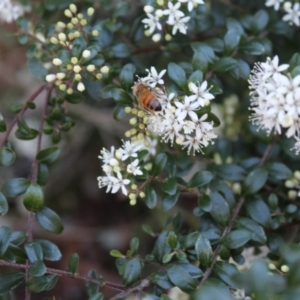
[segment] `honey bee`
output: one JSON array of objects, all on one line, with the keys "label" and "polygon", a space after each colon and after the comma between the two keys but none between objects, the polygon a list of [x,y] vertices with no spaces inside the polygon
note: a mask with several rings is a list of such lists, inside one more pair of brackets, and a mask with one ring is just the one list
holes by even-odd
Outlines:
[{"label": "honey bee", "polygon": [[152,114],[156,111],[158,111],[162,110],[162,107],[160,101],[159,101],[157,96],[155,96],[155,92],[154,90],[152,91],[150,86],[147,83],[143,82],[136,82],[133,88],[133,93],[137,99],[140,105],[146,110]]}]

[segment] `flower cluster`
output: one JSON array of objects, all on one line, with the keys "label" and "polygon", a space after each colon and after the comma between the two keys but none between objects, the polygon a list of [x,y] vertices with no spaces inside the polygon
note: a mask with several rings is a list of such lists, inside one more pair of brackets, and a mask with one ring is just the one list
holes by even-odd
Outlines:
[{"label": "flower cluster", "polygon": [[187,149],[188,154],[202,151],[200,148],[207,147],[212,140],[217,137],[213,130],[213,122],[207,121],[208,115],[205,113],[201,115],[201,108],[207,106],[214,97],[207,88],[207,81],[197,85],[194,83],[189,83],[189,87],[191,94],[180,97],[176,97],[174,93],[167,95],[163,86],[164,82],[162,78],[165,72],[165,69],[159,73],[152,66],[146,77],[139,78],[139,82],[143,82],[149,84],[149,88],[160,102],[162,109],[153,113],[148,113],[144,120],[147,125],[147,130],[155,134],[160,135],[164,142],[170,142],[172,146],[174,142],[182,147]]},{"label": "flower cluster", "polygon": [[[293,4],[289,1],[284,1],[283,6],[283,10],[284,10],[286,14],[282,17],[283,21],[290,22],[288,23],[293,24],[297,26],[300,26],[300,4],[297,2]],[[274,7],[274,10],[279,10],[280,6],[283,1],[284,0],[266,0],[265,5],[269,7]]]},{"label": "flower cluster", "polygon": [[[73,47],[76,46],[81,45],[79,40],[82,39],[87,40],[90,35],[91,38],[99,35],[99,30],[93,30],[90,32],[85,32],[85,27],[88,23],[88,22],[83,13],[77,13],[77,8],[75,4],[70,4],[69,8],[64,11],[65,16],[70,17],[70,22],[66,24],[62,22],[58,22],[56,26],[56,35],[50,38],[50,42],[56,47],[57,52],[62,53],[62,56],[53,58],[52,63],[58,68],[58,72],[55,74],[49,74],[45,77],[47,82],[54,82],[61,91],[65,91],[69,94],[73,94],[73,87],[74,81],[77,85],[77,90],[81,92],[85,90],[85,87],[82,81],[83,76],[88,75],[93,75],[95,78],[100,79],[109,73],[109,66],[101,66],[102,60],[96,57],[98,50],[94,47],[90,47],[81,51],[78,51],[78,47]],[[87,18],[91,17],[94,13],[94,8],[90,7],[85,14]]]},{"label": "flower cluster", "polygon": [[143,175],[143,171],[139,165],[140,163],[138,156],[139,151],[141,151],[145,146],[141,143],[133,143],[129,141],[123,141],[123,146],[116,150],[113,146],[110,151],[104,148],[100,151],[101,155],[98,157],[103,161],[102,169],[106,176],[98,176],[98,182],[99,188],[106,187],[106,192],[117,193],[120,189],[124,195],[128,195],[130,200],[131,205],[135,205],[137,196],[144,197],[145,195],[143,191],[140,191],[135,183],[135,176]]},{"label": "flower cluster", "polygon": [[295,171],[293,174],[292,178],[289,179],[285,181],[285,187],[289,189],[288,194],[287,194],[289,199],[295,200],[298,197],[300,197],[300,171]]},{"label": "flower cluster", "polygon": [[20,16],[24,15],[25,13],[30,11],[30,7],[28,6],[24,6],[17,2],[13,2],[10,0],[0,0],[0,22],[2,21],[7,23],[11,23],[13,20],[17,20]]},{"label": "flower cluster", "polygon": [[[145,25],[146,30],[145,33],[146,36],[150,36],[157,30],[162,31],[164,24],[172,26],[172,34],[175,35],[178,31],[183,34],[186,34],[187,30],[187,26],[186,23],[190,20],[190,16],[185,16],[184,11],[180,10],[182,3],[186,4],[188,12],[191,12],[196,6],[200,4],[204,4],[204,0],[190,0],[168,1],[165,8],[165,2],[162,0],[157,0],[157,7],[146,5],[144,8],[145,13],[147,14],[147,18],[144,18],[142,21]],[[160,41],[161,37],[161,33],[155,33],[152,38],[155,42]],[[166,34],[165,39],[169,41],[172,38],[170,34]]]},{"label": "flower cluster", "polygon": [[249,80],[249,88],[254,91],[250,91],[251,101],[251,109],[253,113],[251,117],[252,123],[266,130],[268,134],[273,130],[278,134],[282,134],[282,128],[286,129],[286,135],[288,138],[293,136],[297,142],[294,148],[298,154],[300,150],[300,74],[293,78],[283,74],[283,71],[287,70],[289,66],[288,64],[279,65],[279,60],[277,56],[275,56],[272,61],[269,57],[265,63],[257,63],[251,73]]}]

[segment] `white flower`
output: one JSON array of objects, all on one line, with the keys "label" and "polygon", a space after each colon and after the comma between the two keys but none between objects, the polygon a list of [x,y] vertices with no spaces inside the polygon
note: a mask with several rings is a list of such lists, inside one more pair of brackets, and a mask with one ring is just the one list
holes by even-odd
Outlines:
[{"label": "white flower", "polygon": [[138,167],[139,161],[138,159],[135,159],[132,163],[127,166],[127,172],[130,173],[131,173],[136,176],[137,175],[142,175],[143,173],[140,169],[139,165]]},{"label": "white flower", "polygon": [[299,18],[300,14],[300,5],[298,2],[294,3],[293,8],[291,2],[286,2],[284,5],[284,10],[288,13],[284,16],[283,17],[283,21],[287,21],[293,23],[297,26],[300,26],[300,22]]},{"label": "white flower", "polygon": [[204,1],[202,0],[179,0],[179,2],[183,3],[187,2],[188,10],[191,11],[192,11],[194,7],[195,7],[199,4],[204,4]]},{"label": "white flower", "polygon": [[123,147],[120,149],[122,153],[122,161],[123,161],[130,157],[137,157],[137,152],[143,148],[143,145],[139,144],[134,144],[129,141],[123,141]]},{"label": "white flower", "polygon": [[196,101],[197,101],[199,105],[203,107],[209,104],[211,100],[215,98],[210,92],[209,94],[209,89],[207,89],[207,85],[208,85],[207,81],[204,81],[198,88],[194,83],[190,82],[189,85],[189,87],[190,91],[195,95],[192,95],[190,96],[191,100]]},{"label": "white flower", "polygon": [[187,26],[184,24],[190,20],[190,17],[188,16],[183,18],[176,17],[172,19],[168,18],[170,19],[166,22],[170,25],[173,25],[172,34],[175,35],[178,29],[182,34],[186,34],[186,32]]},{"label": "white flower", "polygon": [[119,189],[121,189],[123,194],[126,195],[127,195],[127,190],[125,186],[126,184],[127,186],[130,182],[130,180],[128,179],[123,179],[121,174],[119,171],[117,174],[117,177],[109,176],[110,184],[109,182],[109,187],[111,187],[111,193],[115,193],[118,192]]},{"label": "white flower", "polygon": [[162,30],[162,27],[159,21],[159,17],[157,15],[153,15],[149,13],[147,13],[148,18],[143,19],[142,22],[143,23],[145,24],[145,28],[147,28],[149,32],[150,35],[154,32],[157,27],[158,30]]},{"label": "white flower", "polygon": [[174,5],[173,4],[171,1],[168,1],[168,9],[164,10],[163,12],[164,14],[169,16],[168,19],[167,23],[172,22],[173,22],[175,18],[180,18],[184,16],[184,13],[181,11],[179,9],[182,3],[178,2]]},{"label": "white flower", "polygon": [[246,296],[245,291],[244,289],[240,289],[242,290],[238,290],[232,291],[232,295],[234,300],[250,300],[253,299],[249,296]]},{"label": "white flower", "polygon": [[96,179],[98,179],[98,184],[99,188],[103,188],[103,187],[107,186],[106,193],[110,192],[110,191],[112,187],[111,177],[107,176],[100,176]]},{"label": "white flower", "polygon": [[[300,74],[294,78],[291,78],[281,73],[289,67],[289,65],[278,65],[278,57],[276,57],[271,61],[269,58],[266,63],[260,63],[256,64],[249,79],[249,87],[252,91],[250,93],[251,98],[250,102],[253,113],[250,118],[253,124],[257,125],[261,128],[265,129],[268,134],[273,130],[280,135],[285,128],[285,135],[288,137],[294,137],[297,142],[300,135]],[[294,148],[298,153],[298,144]]]},{"label": "white flower", "polygon": [[[296,141],[294,147],[290,150],[295,150],[296,155],[298,155],[300,152],[300,137],[299,139],[296,135],[295,138]],[[300,191],[299,192],[300,194]],[[299,197],[299,194],[298,195]]]},{"label": "white flower", "polygon": [[279,9],[281,1],[282,2],[284,1],[282,0],[267,0],[265,4],[268,8],[269,7],[274,6],[274,10],[278,11],[277,10]]},{"label": "white flower", "polygon": [[102,159],[103,163],[108,165],[110,161],[111,158],[114,158],[115,150],[114,146],[112,146],[110,151],[109,151],[105,148],[103,148],[100,152],[101,155],[98,156],[98,158]]},{"label": "white flower", "polygon": [[25,14],[25,12],[31,11],[29,6],[24,6],[19,3],[15,2],[14,3],[9,0],[1,0],[0,3],[0,21],[10,23],[14,20],[16,20],[21,16]]},{"label": "white flower", "polygon": [[150,69],[150,72],[147,68],[146,70],[148,73],[148,75],[142,79],[144,80],[142,81],[146,81],[151,87],[155,87],[158,84],[164,84],[164,80],[162,78],[166,72],[166,69],[162,70],[158,75],[158,73],[155,67],[152,66]]},{"label": "white flower", "polygon": [[192,100],[191,96],[185,96],[184,103],[177,101],[179,102],[175,102],[175,106],[176,105],[178,109],[177,109],[175,114],[177,115],[178,119],[184,120],[188,114],[192,120],[196,120],[198,119],[197,115],[194,111],[198,109],[199,109],[199,105],[197,102],[193,102],[193,98]]}]

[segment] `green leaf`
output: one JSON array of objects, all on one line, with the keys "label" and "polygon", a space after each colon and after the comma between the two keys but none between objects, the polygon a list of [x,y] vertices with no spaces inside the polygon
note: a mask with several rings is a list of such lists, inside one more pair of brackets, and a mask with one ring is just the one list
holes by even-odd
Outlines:
[{"label": "green leaf", "polygon": [[212,204],[211,200],[209,196],[204,194],[205,195],[201,195],[198,200],[198,206],[203,210],[206,212],[210,212],[212,208]]},{"label": "green leaf", "polygon": [[162,263],[165,264],[169,263],[172,259],[175,254],[176,253],[171,253],[164,255],[164,256],[162,260]]},{"label": "green leaf", "polygon": [[118,104],[127,105],[132,105],[133,101],[133,97],[131,93],[128,92],[123,89],[119,88],[113,88],[112,93],[112,97]]},{"label": "green leaf", "polygon": [[201,72],[206,72],[209,64],[206,55],[201,52],[198,51],[194,53],[193,60],[192,59],[193,68]]},{"label": "green leaf", "polygon": [[38,293],[42,291],[46,291],[52,289],[55,285],[60,276],[57,275],[49,274],[49,275],[38,277],[32,277],[28,280],[27,285],[28,288],[31,292]]},{"label": "green leaf", "polygon": [[82,93],[75,91],[71,94],[68,94],[64,95],[64,99],[68,102],[74,104],[79,104],[79,103],[83,102],[84,98],[82,94]]},{"label": "green leaf", "polygon": [[2,114],[0,112],[0,132],[6,132],[7,128],[5,121],[3,118]]},{"label": "green leaf", "polygon": [[59,156],[61,151],[60,150],[57,146],[51,146],[42,150],[37,154],[36,158],[39,162],[40,163],[44,163],[48,164],[52,163],[57,160]]},{"label": "green leaf", "polygon": [[22,178],[14,178],[5,182],[1,189],[1,190],[3,194],[6,198],[12,198],[20,195],[24,193],[30,185],[30,181],[28,179]]},{"label": "green leaf", "polygon": [[228,285],[234,287],[236,287],[236,283],[232,278],[238,274],[239,274],[239,272],[237,268],[234,264],[232,264],[225,262],[221,261],[217,261],[213,269],[213,270],[217,275],[220,279],[221,279]]},{"label": "green leaf", "polygon": [[155,190],[152,185],[148,184],[145,189],[145,202],[147,206],[151,209],[152,209],[156,206],[157,200],[157,195],[155,191]]},{"label": "green leaf", "polygon": [[[92,296],[97,293],[99,292],[99,284],[90,281],[86,281],[85,284],[86,290],[88,294],[88,296]],[[87,275],[88,275],[88,277],[99,280],[99,279],[95,271],[96,270],[90,270]]]},{"label": "green leaf", "polygon": [[181,89],[185,91],[187,87],[187,83],[185,71],[184,72],[183,68],[176,64],[172,62],[168,64],[168,74],[171,80]]},{"label": "green leaf", "polygon": [[170,281],[168,277],[166,272],[162,271],[160,272],[155,272],[153,276],[152,277],[152,282],[156,285],[157,285],[162,288],[167,290],[173,287],[173,285]]},{"label": "green leaf", "polygon": [[248,230],[248,231],[252,233],[251,238],[253,241],[263,244],[265,244],[267,240],[265,233],[262,227],[252,220],[248,218],[240,217],[235,222],[235,226],[238,228],[243,228]]},{"label": "green leaf", "polygon": [[122,281],[125,286],[130,286],[135,283],[140,279],[141,273],[141,263],[139,259],[138,258],[134,258],[125,262],[124,268],[122,276]]},{"label": "green leaf", "polygon": [[24,105],[20,103],[12,103],[9,107],[9,111],[14,114],[16,114],[20,112],[23,108]]},{"label": "green leaf", "polygon": [[37,183],[40,185],[45,185],[47,182],[49,177],[49,173],[48,166],[46,164],[40,163],[38,164],[38,168]]},{"label": "green leaf", "polygon": [[167,274],[169,278],[169,279],[174,285],[178,287],[183,291],[189,293],[195,290],[197,286],[196,282],[189,274],[184,268],[179,265],[169,265],[167,268]]},{"label": "green leaf", "polygon": [[1,284],[0,285],[0,295],[6,293],[7,293],[12,290],[18,286],[24,281],[25,277],[25,273],[21,272],[11,272],[9,273],[1,273],[0,276],[0,280]]},{"label": "green leaf", "polygon": [[175,195],[177,191],[177,183],[175,178],[171,177],[172,178],[167,178],[161,185],[162,190],[166,193],[170,195]]},{"label": "green leaf", "polygon": [[48,74],[47,70],[44,66],[36,57],[33,57],[29,59],[28,64],[29,70],[32,76],[39,80],[44,81],[47,74]]},{"label": "green leaf", "polygon": [[200,234],[196,242],[195,247],[197,258],[200,263],[200,265],[204,265],[202,266],[207,267],[210,265],[212,259],[213,253],[212,248],[210,242],[204,235]]},{"label": "green leaf", "polygon": [[128,91],[130,90],[133,84],[134,78],[134,73],[136,72],[136,68],[133,64],[129,63],[130,64],[126,64],[122,69],[119,76],[120,76],[120,83],[122,87],[123,88]]},{"label": "green leaf", "polygon": [[18,127],[15,133],[15,135],[18,139],[25,140],[29,140],[33,139],[37,136],[39,132],[37,130],[33,129],[30,128],[25,121],[21,118],[20,117],[17,123]]},{"label": "green leaf", "polygon": [[88,298],[88,300],[103,300],[104,298],[103,294],[99,292],[97,292],[97,293]]},{"label": "green leaf", "polygon": [[168,211],[170,209],[177,203],[180,193],[180,191],[176,191],[178,192],[174,195],[168,194],[164,194],[161,199],[161,204],[162,208],[164,211]]},{"label": "green leaf", "polygon": [[202,83],[203,81],[203,72],[199,70],[198,70],[194,72],[190,75],[190,76],[188,80],[189,84],[191,82],[195,83],[197,82]]},{"label": "green leaf", "polygon": [[44,203],[44,196],[43,192],[41,188],[38,184],[31,184],[26,191],[24,196],[23,203],[27,210],[35,212],[41,209]]},{"label": "green leaf", "polygon": [[218,299],[227,300],[231,300],[233,299],[228,287],[222,282],[217,279],[213,278],[209,278],[209,279],[205,281],[205,282],[202,287],[198,289],[194,295],[193,294],[192,300],[213,300]]},{"label": "green leaf", "polygon": [[213,50],[214,52],[218,52],[220,53],[224,51],[224,43],[222,39],[220,38],[211,38],[207,40],[206,39],[205,43],[210,46]]},{"label": "green leaf", "polygon": [[259,33],[263,31],[266,27],[268,23],[269,19],[269,17],[268,13],[264,10],[259,10],[259,11],[255,13],[252,20],[251,29],[252,29],[254,33]]},{"label": "green leaf", "polygon": [[50,261],[57,261],[61,259],[62,255],[58,247],[53,243],[47,240],[41,239],[36,239],[35,242],[39,243],[42,249],[44,259]]},{"label": "green leaf", "polygon": [[22,244],[27,240],[27,236],[24,232],[20,231],[14,231],[11,236],[10,243],[15,245],[18,246]]},{"label": "green leaf", "polygon": [[251,238],[251,232],[247,231],[249,230],[241,229],[237,229],[239,230],[234,230],[229,233],[225,236],[223,240],[223,244],[226,248],[231,249],[236,249],[245,245]]},{"label": "green leaf", "polygon": [[132,251],[132,255],[136,255],[138,251],[139,247],[139,239],[137,237],[133,237],[130,242],[130,250]]},{"label": "green leaf", "polygon": [[41,261],[43,260],[43,253],[41,245],[37,242],[35,241],[31,241],[33,242],[26,243],[24,246],[27,256],[31,263],[33,263],[38,260]]},{"label": "green leaf", "polygon": [[121,251],[116,250],[111,250],[110,253],[111,256],[114,257],[121,258],[125,256],[120,252]]},{"label": "green leaf", "polygon": [[230,74],[236,79],[242,78],[242,79],[246,80],[249,78],[250,72],[250,68],[248,64],[248,63],[241,59],[237,59],[238,65],[234,68],[230,70]]},{"label": "green leaf", "polygon": [[239,44],[241,37],[241,36],[240,32],[236,29],[235,28],[233,29],[229,29],[226,33],[224,37],[224,41],[225,49],[227,55],[230,55]]},{"label": "green leaf", "polygon": [[130,56],[131,52],[131,50],[129,46],[125,43],[117,43],[119,44],[115,44],[112,48],[112,52],[113,56],[114,56],[118,58],[124,58]]},{"label": "green leaf", "polygon": [[259,55],[264,54],[265,50],[264,46],[256,40],[252,40],[240,46],[240,48],[244,53],[252,55]]},{"label": "green leaf", "polygon": [[230,216],[230,212],[229,205],[221,194],[215,191],[211,191],[210,195],[209,196],[211,200],[212,204],[212,208],[210,212],[211,215],[214,220],[219,223],[223,225],[226,225],[228,221]]},{"label": "green leaf", "polygon": [[153,237],[155,236],[155,234],[151,227],[149,225],[145,224],[142,225],[142,230],[146,233]]},{"label": "green leaf", "polygon": [[268,176],[268,172],[265,170],[261,168],[258,168],[249,173],[244,182],[244,187],[243,191],[245,195],[254,194],[260,190],[265,184],[267,180]]},{"label": "green leaf", "polygon": [[114,109],[113,114],[113,118],[118,121],[119,120],[120,120],[124,118],[126,114],[125,109],[126,105],[125,107],[123,104],[117,104]]},{"label": "green leaf", "polygon": [[16,156],[14,152],[10,149],[6,147],[1,147],[0,150],[0,165],[5,166],[9,166],[13,164],[15,160]]},{"label": "green leaf", "polygon": [[177,245],[177,238],[176,234],[172,231],[169,232],[169,233],[166,241],[169,246],[173,249],[175,249]]},{"label": "green leaf", "polygon": [[40,260],[36,260],[31,266],[29,270],[29,273],[33,276],[38,276],[36,277],[42,276],[46,273],[47,269],[44,263]]},{"label": "green leaf", "polygon": [[226,180],[233,181],[240,181],[244,180],[246,172],[245,171],[243,168],[237,165],[233,164],[224,164],[217,167],[217,174],[222,178]]},{"label": "green leaf", "polygon": [[189,183],[189,187],[194,188],[194,187],[198,187],[198,188],[203,186],[209,183],[214,177],[214,175],[209,171],[198,171],[198,172],[194,174]]},{"label": "green leaf", "polygon": [[167,162],[168,158],[166,154],[164,153],[160,153],[155,157],[153,165],[151,172],[151,175],[154,176],[160,175],[159,174],[165,166]]},{"label": "green leaf", "polygon": [[70,257],[68,261],[68,271],[74,274],[78,273],[77,272],[77,270],[79,262],[79,255],[77,253],[73,253]]},{"label": "green leaf", "polygon": [[53,233],[58,234],[62,232],[63,228],[62,222],[60,218],[55,212],[48,208],[44,206],[43,208],[36,213],[36,218],[38,222],[45,230]]},{"label": "green leaf", "polygon": [[207,43],[199,42],[195,42],[191,43],[191,45],[192,48],[195,53],[200,53],[204,56],[206,61],[209,63],[213,63],[216,57],[212,47]]},{"label": "green leaf", "polygon": [[221,57],[213,66],[213,71],[217,73],[220,73],[229,71],[231,69],[235,68],[237,65],[237,61],[234,59],[230,57]]},{"label": "green leaf", "polygon": [[0,256],[2,257],[5,253],[9,245],[11,237],[12,231],[11,233],[11,229],[5,226],[2,226],[0,229]]},{"label": "green leaf", "polygon": [[276,180],[284,180],[288,179],[292,177],[292,172],[285,164],[277,162],[271,162],[273,163],[268,163],[266,166],[266,170],[268,171],[269,177],[273,178]]},{"label": "green leaf", "polygon": [[8,204],[6,199],[4,195],[2,195],[4,194],[0,192],[0,216],[1,216],[5,215],[8,211]]},{"label": "green leaf", "polygon": [[249,215],[252,219],[260,224],[265,225],[267,225],[271,217],[269,208],[265,202],[259,197],[257,197],[254,199],[247,200],[246,205],[247,211]]},{"label": "green leaf", "polygon": [[168,232],[163,231],[159,236],[155,244],[155,246],[153,250],[153,254],[158,262],[162,262],[163,257],[167,254],[171,252],[172,249],[171,249],[169,245],[167,245],[166,241],[167,235],[168,237]]}]

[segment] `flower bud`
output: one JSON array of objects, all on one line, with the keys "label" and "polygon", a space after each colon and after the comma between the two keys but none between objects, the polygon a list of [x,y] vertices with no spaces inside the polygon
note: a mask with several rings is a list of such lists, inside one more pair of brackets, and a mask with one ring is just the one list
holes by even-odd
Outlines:
[{"label": "flower bud", "polygon": [[75,4],[70,4],[69,7],[70,11],[75,14],[76,14],[77,10],[77,8]]},{"label": "flower bud", "polygon": [[135,118],[131,118],[129,121],[130,126],[131,125],[135,125],[137,123],[137,119],[134,117]]},{"label": "flower bud", "polygon": [[78,18],[73,17],[71,20],[71,23],[75,25],[77,25],[79,22]]},{"label": "flower bud", "polygon": [[130,107],[125,107],[124,111],[127,113],[131,113],[132,108]]},{"label": "flower bud", "polygon": [[50,42],[54,44],[58,44],[58,39],[55,37],[51,37],[50,40]]},{"label": "flower bud", "polygon": [[76,64],[78,63],[78,58],[76,57],[72,57],[71,59],[71,63]]},{"label": "flower bud", "polygon": [[144,198],[145,196],[145,194],[142,190],[139,194],[140,199],[141,198]]},{"label": "flower bud", "polygon": [[64,12],[65,16],[71,18],[72,16],[72,12],[68,9],[67,8]]},{"label": "flower bud", "polygon": [[65,91],[67,87],[66,84],[61,84],[60,83],[59,88],[61,91]]},{"label": "flower bud", "polygon": [[73,89],[72,88],[68,88],[67,90],[67,94],[71,95],[72,93],[73,95]]},{"label": "flower bud", "polygon": [[81,81],[82,77],[80,74],[77,74],[74,76],[74,80],[79,81]]},{"label": "flower bud", "polygon": [[66,37],[65,33],[62,33],[62,32],[58,34],[58,39],[61,41],[66,41]]},{"label": "flower bud", "polygon": [[96,37],[97,36],[99,35],[99,31],[97,30],[93,30],[92,33],[92,35]]},{"label": "flower bud", "polygon": [[86,58],[90,57],[91,53],[91,51],[89,50],[84,50],[82,54],[83,57]]},{"label": "flower bud", "polygon": [[81,92],[85,90],[85,87],[83,83],[81,82],[79,82],[77,86],[78,91],[80,91]]},{"label": "flower bud", "polygon": [[60,21],[56,23],[56,27],[60,29],[64,29],[66,26],[66,24]]},{"label": "flower bud", "polygon": [[87,15],[90,16],[92,16],[94,14],[95,10],[93,7],[89,7],[87,11]]},{"label": "flower bud", "polygon": [[99,80],[103,78],[101,77],[103,77],[101,73],[97,73],[96,76],[96,78]]},{"label": "flower bud", "polygon": [[86,19],[82,19],[80,22],[80,23],[82,26],[86,26],[87,24],[87,20]]},{"label": "flower bud", "polygon": [[79,65],[75,65],[73,68],[73,70],[75,73],[79,73],[81,71],[81,67]]},{"label": "flower bud", "polygon": [[54,58],[52,61],[53,64],[57,66],[61,65],[63,63],[61,59],[57,58]]},{"label": "flower bud", "polygon": [[58,73],[57,72],[56,77],[57,79],[61,80],[65,78],[66,74],[62,72]]},{"label": "flower bud", "polygon": [[87,71],[91,72],[95,71],[96,67],[95,69],[95,65],[89,65],[86,67]]},{"label": "flower bud", "polygon": [[154,11],[154,7],[153,7],[149,5],[145,5],[144,8],[144,12],[146,13],[150,13]]},{"label": "flower bud", "polygon": [[109,72],[109,67],[105,66],[104,66],[100,69],[101,73],[106,74]]},{"label": "flower bud", "polygon": [[45,80],[50,83],[54,81],[56,79],[56,75],[54,74],[48,74],[47,76],[46,74]]}]

